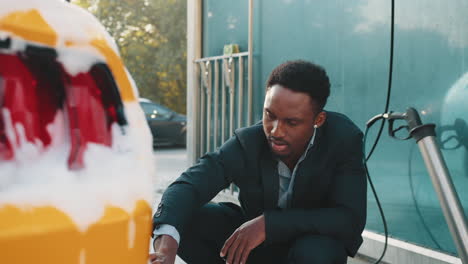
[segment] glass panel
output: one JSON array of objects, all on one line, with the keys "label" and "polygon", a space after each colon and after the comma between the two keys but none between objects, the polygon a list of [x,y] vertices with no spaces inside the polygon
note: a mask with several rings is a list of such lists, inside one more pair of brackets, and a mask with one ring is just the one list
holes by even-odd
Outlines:
[{"label": "glass panel", "polygon": [[[205,113],[210,112],[211,116],[205,118],[211,120],[209,133],[210,138],[205,140],[210,144],[210,149],[202,149],[208,151],[214,151],[223,142],[229,137],[231,130],[238,129],[236,124],[240,118],[242,124],[245,124],[247,120],[248,110],[247,102],[248,98],[248,56],[243,56],[241,65],[239,58],[234,58],[230,66],[234,74],[234,87],[231,101],[231,97],[229,84],[226,80],[228,75],[225,73],[228,67],[224,65],[223,60],[211,61],[208,67],[211,68],[210,101],[208,101],[208,96],[206,87],[202,87],[206,102]],[[223,54],[223,47],[227,44],[238,44],[240,53],[248,51],[248,0],[237,1],[221,0],[203,0],[203,30],[202,34],[203,40],[203,57],[219,56]],[[231,103],[233,103],[233,113],[234,123],[233,128],[230,128],[230,119]],[[242,99],[242,115],[239,114],[239,103]],[[258,89],[254,89],[253,93],[255,99]],[[208,129],[206,122],[204,123],[205,129]],[[229,65],[229,59],[226,59],[227,65]],[[225,97],[223,97],[223,89],[224,87]],[[225,122],[223,127],[222,123],[223,119]],[[224,126],[224,134],[221,132]],[[223,98],[226,100],[223,105]],[[223,115],[223,108],[226,113]]]},{"label": "glass panel", "polygon": [[[337,1],[319,0],[257,0],[254,6],[254,120],[260,119],[266,79],[273,68],[286,60],[304,59],[316,62],[327,70],[332,84],[332,90],[327,109],[345,113],[364,130],[366,121],[384,110],[388,81],[390,37],[390,1],[377,0]],[[411,106],[419,110],[424,123],[436,123],[438,132],[437,136],[443,147],[443,153],[465,211],[468,216],[468,133],[467,129],[468,115],[468,31],[467,0],[443,1],[416,1],[397,2],[396,9],[394,73],[390,109],[401,113]],[[446,224],[436,195],[418,149],[414,141],[398,141],[389,137],[386,128],[376,151],[368,165],[385,211],[391,236],[420,245],[457,254]],[[242,23],[248,22],[247,1],[228,1],[204,0],[204,55],[219,55],[222,46],[228,40],[239,43],[247,40],[247,23],[243,34],[228,29],[227,17],[234,16]],[[369,190],[367,229],[378,232],[384,232],[373,195]],[[370,130],[367,142],[367,150],[374,141],[378,128]]]},{"label": "glass panel", "polygon": [[246,0],[239,1],[221,0],[203,0],[203,52],[203,57],[219,56],[223,54],[223,47],[227,44],[238,44],[240,52],[248,51],[248,1]]}]

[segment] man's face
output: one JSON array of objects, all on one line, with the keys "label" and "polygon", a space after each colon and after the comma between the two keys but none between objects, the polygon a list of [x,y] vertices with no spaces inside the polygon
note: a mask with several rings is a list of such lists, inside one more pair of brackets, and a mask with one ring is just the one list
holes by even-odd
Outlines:
[{"label": "man's face", "polygon": [[315,103],[311,100],[310,96],[304,93],[293,91],[280,85],[274,85],[268,89],[265,97],[263,115],[263,126],[264,132],[268,140],[268,143],[273,153],[289,166],[294,166],[299,158],[305,150],[314,132],[314,124],[321,125],[322,122],[316,120],[317,114],[314,110]]}]

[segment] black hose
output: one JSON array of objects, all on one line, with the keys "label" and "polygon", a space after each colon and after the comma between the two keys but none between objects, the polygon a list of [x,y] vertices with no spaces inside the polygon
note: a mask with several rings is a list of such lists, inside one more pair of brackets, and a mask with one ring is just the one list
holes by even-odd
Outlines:
[{"label": "black hose", "polygon": [[[385,107],[383,113],[387,113],[389,108],[391,92],[392,85],[393,69],[394,46],[394,27],[395,25],[394,20],[394,16],[395,2],[396,1],[392,0],[391,9],[391,21],[390,44],[390,50],[389,69],[388,84],[386,102]],[[385,119],[382,119],[380,128],[379,129],[377,136],[369,153],[366,158],[366,161],[369,160],[373,153],[380,139],[385,123]]]},{"label": "black hose", "polygon": [[[375,188],[371,179],[367,165],[367,161],[371,158],[381,137],[385,123],[385,119],[382,119],[380,127],[375,140],[368,155],[366,156],[364,165],[369,184],[376,200],[377,205],[381,216],[384,228],[385,239],[384,248],[381,255],[375,264],[379,264],[385,255],[388,245],[388,229],[387,224],[383,210]],[[388,83],[386,100],[385,107],[383,113],[388,113],[391,93],[393,73],[394,44],[395,10],[395,2],[396,1],[392,0],[391,5],[391,19],[390,42],[390,49],[389,68]],[[369,129],[372,125],[367,125],[364,138],[364,147],[366,144],[367,134]],[[365,149],[364,152],[365,155]]]},{"label": "black hose", "polygon": [[[381,263],[380,262],[383,258],[386,252],[388,244],[388,229],[386,219],[381,204],[374,186],[372,181],[370,175],[367,165],[367,162],[364,162],[364,165],[367,178],[370,186],[375,198],[381,217],[384,228],[385,239],[384,248],[381,255],[377,261],[376,260],[375,264]],[[364,152],[365,154],[365,148],[367,136],[369,128],[368,126],[365,131],[364,140],[363,144]]]}]

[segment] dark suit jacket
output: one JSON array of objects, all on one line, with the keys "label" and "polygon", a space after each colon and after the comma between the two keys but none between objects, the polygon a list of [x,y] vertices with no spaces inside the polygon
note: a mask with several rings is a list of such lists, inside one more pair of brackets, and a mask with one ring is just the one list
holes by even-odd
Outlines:
[{"label": "dark suit jacket", "polygon": [[182,174],[165,192],[153,220],[154,225],[165,223],[172,225],[183,235],[184,229],[195,211],[209,201],[220,191],[233,182],[240,188],[239,200],[248,220],[263,213],[265,217],[266,231],[266,243],[286,242],[304,234],[317,234],[329,236],[341,241],[345,246],[349,255],[354,256],[362,242],[361,234],[365,226],[366,212],[366,179],[363,162],[362,132],[344,115],[328,111],[326,121],[316,132],[315,143],[296,173],[290,209],[281,210],[277,208],[279,190],[279,180],[277,172],[277,162],[271,153],[261,123],[237,130],[234,136],[221,146],[217,152],[207,154],[200,159],[198,163]]}]

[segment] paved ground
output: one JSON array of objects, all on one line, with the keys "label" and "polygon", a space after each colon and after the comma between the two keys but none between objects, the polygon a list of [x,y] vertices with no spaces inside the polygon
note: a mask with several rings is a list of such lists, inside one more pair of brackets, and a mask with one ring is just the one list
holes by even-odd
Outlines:
[{"label": "paved ground", "polygon": [[[154,179],[155,188],[155,192],[154,203],[153,207],[158,204],[161,198],[163,192],[167,186],[179,176],[187,167],[187,156],[186,149],[176,148],[162,148],[155,151],[156,172],[157,172]],[[184,261],[177,257],[176,264],[185,264]],[[152,251],[152,245],[150,250]]]},{"label": "paved ground", "polygon": [[[157,165],[157,173],[154,178],[155,190],[155,205],[157,206],[161,198],[161,196],[165,188],[174,180],[184,171],[185,171],[188,165],[186,149],[174,148],[162,148],[158,149],[154,152],[155,157],[155,161]],[[347,264],[360,264],[371,263],[355,259],[349,259]],[[176,260],[176,264],[185,264],[185,262],[179,258]],[[229,199],[228,195],[224,194],[221,199]]]},{"label": "paved ground", "polygon": [[188,165],[186,149],[178,148],[162,148],[158,149],[154,152],[156,165],[156,172],[154,180],[155,186],[155,194],[158,199],[159,200],[163,191],[166,189],[169,184],[177,178],[180,174],[186,170]]}]

